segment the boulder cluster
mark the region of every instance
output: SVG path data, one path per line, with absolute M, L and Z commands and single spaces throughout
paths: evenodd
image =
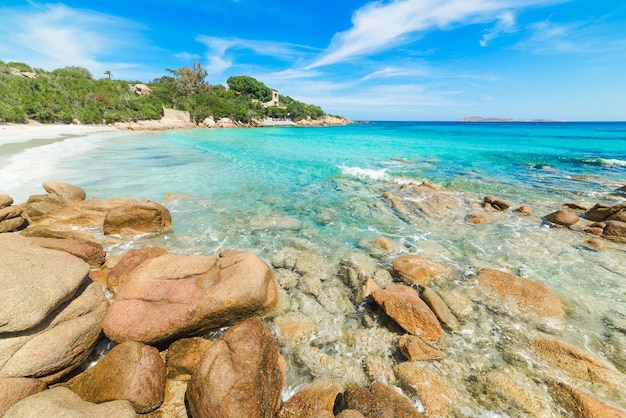
M 169 233 L 172 215 L 164 205 L 146 200 L 122 199 L 86 200 L 86 193 L 76 186 L 49 181 L 43 185 L 47 193 L 14 206 L 11 197 L 0 195 L 0 274 L 0 289 L 5 301 L 0 307 L 0 414 L 6 417 L 49 416 L 252 417 L 436 417 L 463 416 L 463 397 L 490 397 L 530 416 L 559 416 L 562 411 L 577 417 L 626 417 L 625 413 L 601 399 L 616 399 L 626 386 L 626 376 L 607 361 L 576 345 L 543 331 L 565 319 L 568 310 L 547 285 L 497 268 L 482 268 L 471 275 L 463 291 L 451 285 L 454 268 L 414 254 L 397 254 L 395 243 L 382 236 L 370 245 L 370 254 L 356 253 L 335 270 L 303 242 L 295 240 L 277 253 L 270 266 L 253 253 L 227 249 L 214 256 L 172 254 L 165 248 L 150 246 L 133 249 L 116 258 L 109 258 L 104 248 L 139 236 Z M 467 332 L 467 324 L 480 328 L 495 314 L 526 321 L 533 326 L 521 334 L 514 325 L 504 333 L 512 338 L 497 347 L 507 361 L 493 367 L 477 356 L 470 366 L 453 366 L 479 389 L 475 394 L 459 388 L 445 372 L 447 359 L 457 356 L 449 342 Z M 474 224 L 456 194 L 428 184 L 407 186 L 382 196 L 397 216 L 414 222 L 446 213 Z M 613 207 L 588 210 L 584 217 L 604 225 L 601 236 L 615 222 L 624 223 L 622 209 Z M 487 216 L 510 208 L 508 203 L 489 197 L 470 210 Z M 311 375 L 284 400 L 286 381 L 297 364 Z M 340 361 L 342 345 L 361 353 L 349 363 Z M 339 326 L 336 336 L 319 334 L 321 324 Z M 543 365 L 531 377 L 521 370 L 529 364 Z M 422 199 L 401 199 L 405 193 L 421 194 Z M 564 225 L 556 215 L 545 221 Z M 380 259 L 391 259 L 388 267 L 379 265 Z M 544 374 L 544 366 L 557 371 Z

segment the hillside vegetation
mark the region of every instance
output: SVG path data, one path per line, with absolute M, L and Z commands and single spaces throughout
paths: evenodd
M 287 118 L 296 121 L 309 117 L 315 119 L 325 115 L 320 107 L 306 104 L 285 96 L 280 96 L 280 107 L 264 107 L 262 103 L 269 101 L 272 94 L 269 87 L 249 76 L 237 76 L 227 79 L 228 86 L 207 84 L 205 80 L 207 74 L 200 63 L 174 70 L 167 70 L 168 74 L 145 84 L 150 88 L 150 94 L 138 95 L 130 89 L 139 81 L 112 80 L 110 71 L 105 72 L 108 77 L 97 79 L 85 68 L 70 66 L 48 72 L 41 69 L 34 69 L 23 63 L 0 61 L 0 123 L 12 122 L 25 124 L 29 119 L 45 123 L 64 123 L 103 124 L 155 119 L 160 119 L 162 107 L 189 111 L 193 120 L 200 121 L 209 116 L 216 118 L 228 117 L 235 121 L 249 123 L 252 118 L 262 119 L 266 117 Z

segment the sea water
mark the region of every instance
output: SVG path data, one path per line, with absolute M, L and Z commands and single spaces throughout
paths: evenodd
M 571 201 L 584 205 L 625 203 L 626 198 L 615 191 L 626 183 L 626 123 L 438 123 L 378 122 L 338 127 L 311 128 L 213 129 L 155 132 L 122 132 L 70 139 L 10 154 L 0 154 L 0 193 L 11 194 L 18 203 L 32 194 L 42 194 L 41 183 L 52 179 L 82 186 L 89 198 L 130 197 L 161 201 L 172 213 L 173 232 L 164 236 L 140 238 L 129 245 L 106 248 L 112 256 L 137 246 L 160 245 L 178 254 L 214 254 L 229 247 L 254 252 L 276 269 L 287 298 L 298 300 L 284 309 L 295 312 L 313 302 L 324 305 L 323 299 L 344 300 L 348 292 L 338 277 L 341 264 L 359 254 L 372 254 L 372 242 L 380 236 L 389 239 L 396 246 L 392 254 L 374 256 L 381 269 L 388 269 L 391 259 L 412 252 L 449 267 L 453 273 L 437 289 L 471 294 L 473 273 L 483 267 L 498 268 L 545 284 L 557 293 L 568 313 L 565 321 L 540 325 L 539 329 L 591 352 L 622 373 L 626 370 L 626 244 L 613 242 L 598 252 L 583 244 L 590 236 L 565 228 L 549 228 L 540 218 Z M 367 383 L 357 369 L 372 355 L 386 358 L 384 365 L 399 361 L 391 348 L 378 347 L 375 341 L 395 341 L 393 333 L 363 325 L 363 311 L 370 308 L 339 303 L 321 307 L 320 316 L 331 314 L 333 320 L 319 320 L 318 332 L 305 346 L 282 346 L 292 370 L 288 379 L 288 390 L 321 374 L 362 384 Z M 465 414 L 476 416 L 507 416 L 501 405 L 484 400 L 472 383 L 476 377 L 504 364 L 532 362 L 524 348 L 502 348 L 517 333 L 534 332 L 538 326 L 520 319 L 484 310 L 464 320 L 461 332 L 446 335 L 447 352 L 453 354 L 436 366 L 459 385 L 457 400 Z M 403 184 L 427 182 L 447 190 L 458 204 L 443 214 L 432 213 L 413 219 L 402 219 L 381 196 L 388 191 L 397 192 Z M 305 275 L 288 271 L 285 250 L 310 251 L 325 265 L 314 272 L 328 294 L 319 295 L 299 282 Z M 534 208 L 531 216 L 520 216 L 511 210 L 493 215 L 484 225 L 470 225 L 464 216 L 478 210 L 485 194 L 506 200 L 514 207 L 526 204 Z M 325 361 L 300 361 L 289 350 L 331 356 Z M 537 371 L 537 364 L 522 372 L 531 379 L 543 379 L 556 370 Z M 625 401 L 609 393 L 604 399 L 625 409 Z

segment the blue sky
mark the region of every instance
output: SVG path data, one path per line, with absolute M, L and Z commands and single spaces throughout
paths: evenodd
M 358 120 L 454 120 L 471 115 L 528 119 L 587 120 L 626 120 L 626 4 L 618 0 L 385 0 L 381 1 L 331 0 L 304 1 L 290 0 L 220 0 L 193 2 L 169 0 L 135 1 L 63 1 L 59 3 L 4 0 L 0 5 L 0 60 L 17 61 L 48 70 L 71 65 L 87 67 L 96 78 L 109 69 L 117 79 L 148 81 L 199 60 L 209 72 L 206 82 L 223 85 L 230 75 L 249 75 L 296 99 L 321 106 L 328 113 L 343 115 Z

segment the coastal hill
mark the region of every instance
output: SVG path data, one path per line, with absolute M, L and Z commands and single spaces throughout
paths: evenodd
M 281 95 L 261 82 L 249 76 L 234 76 L 227 80 L 228 86 L 208 84 L 205 80 L 207 73 L 200 63 L 174 70 L 165 70 L 169 73 L 146 83 L 139 81 L 116 80 L 110 71 L 105 71 L 105 77 L 96 80 L 86 68 L 69 66 L 51 71 L 35 69 L 24 63 L 12 62 L 6 63 L 0 60 L 0 84 L 7 87 L 0 90 L 0 123 L 24 123 L 31 121 L 46 123 L 114 124 L 132 129 L 155 129 L 175 127 L 205 126 L 209 127 L 232 126 L 320 125 L 349 123 L 346 119 L 328 115 L 318 106 L 304 103 L 287 96 Z M 179 110 L 177 118 L 172 119 L 169 110 Z M 180 121 L 184 122 L 168 125 L 169 121 Z

